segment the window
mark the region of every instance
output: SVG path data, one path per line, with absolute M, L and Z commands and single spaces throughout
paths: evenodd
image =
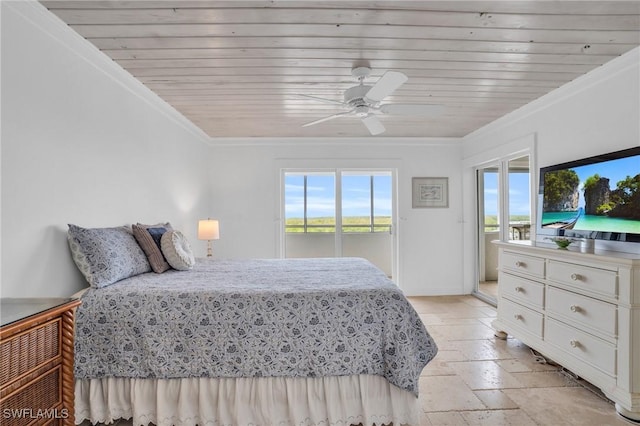
M 287 233 L 304 233 L 321 232 L 334 233 L 336 228 L 335 185 L 335 173 L 313 173 L 309 174 L 285 173 L 285 229 Z
M 390 232 L 392 221 L 392 176 L 390 172 L 340 172 L 341 205 L 341 232 L 346 233 L 359 233 Z M 332 172 L 303 173 L 287 172 L 285 176 L 285 232 L 290 233 L 310 233 L 325 232 L 334 233 L 336 229 L 336 173 Z
M 389 232 L 391 225 L 391 212 L 392 208 L 391 195 L 391 173 L 365 174 L 357 173 L 344 173 L 342 177 L 342 233 L 371 232 Z

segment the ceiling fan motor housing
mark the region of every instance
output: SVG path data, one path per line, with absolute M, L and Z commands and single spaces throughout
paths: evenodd
M 368 93 L 372 86 L 366 85 L 358 85 L 350 88 L 345 91 L 344 96 L 344 102 L 354 107 L 361 106 L 365 106 L 368 104 L 364 99 L 365 95 Z

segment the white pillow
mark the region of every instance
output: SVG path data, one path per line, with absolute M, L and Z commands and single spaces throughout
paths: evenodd
M 174 230 L 169 230 L 161 236 L 161 249 L 164 256 L 171 267 L 177 270 L 189 270 L 195 265 L 195 259 L 191 247 L 187 239 L 180 231 Z

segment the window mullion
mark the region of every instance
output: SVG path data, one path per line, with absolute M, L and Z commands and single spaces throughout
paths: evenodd
M 304 205 L 303 210 L 304 210 L 303 217 L 304 215 L 303 222 L 303 229 L 304 233 L 308 233 L 307 220 L 307 176 L 305 173 L 303 180 L 303 186 L 304 194 L 303 201 Z
M 370 177 L 370 232 L 375 232 L 374 215 L 374 177 L 372 174 Z

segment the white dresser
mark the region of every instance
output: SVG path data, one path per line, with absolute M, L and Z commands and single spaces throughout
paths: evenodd
M 640 422 L 640 255 L 596 250 L 591 253 L 582 253 L 578 247 L 571 247 L 567 250 L 558 249 L 552 244 L 524 241 L 520 242 L 495 242 L 499 246 L 498 315 L 493 325 L 499 336 L 511 335 L 601 389 L 607 397 L 614 401 L 619 414 Z

